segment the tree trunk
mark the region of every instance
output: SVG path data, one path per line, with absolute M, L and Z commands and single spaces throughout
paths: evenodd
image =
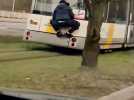
M 82 67 L 95 67 L 97 66 L 99 51 L 99 47 L 100 33 L 101 23 L 102 25 L 103 12 L 104 6 L 106 2 L 106 0 L 93 0 L 95 1 L 91 0 L 93 1 L 89 0 L 84 0 L 84 2 L 86 6 L 86 8 L 89 14 L 88 18 L 89 20 L 87 30 L 87 37 L 86 39 L 84 48 L 82 57 L 83 59 L 82 63 Z

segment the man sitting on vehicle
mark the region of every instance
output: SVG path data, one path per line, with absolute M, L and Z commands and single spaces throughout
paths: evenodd
M 60 32 L 60 29 L 66 27 L 64 28 L 69 28 L 69 31 L 66 33 L 65 34 L 66 36 L 70 38 L 70 37 L 74 36 L 70 33 L 72 33 L 76 30 L 79 29 L 80 23 L 78 21 L 74 20 L 74 15 L 72 10 L 70 6 L 69 6 L 70 4 L 66 1 L 68 0 L 61 0 L 59 3 L 59 4 L 54 11 L 52 21 L 51 19 L 51 23 L 54 28 L 57 32 L 57 36 L 59 37 L 64 36 L 63 33 Z

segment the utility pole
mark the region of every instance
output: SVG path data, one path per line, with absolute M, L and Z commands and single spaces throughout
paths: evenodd
M 15 10 L 15 4 L 16 0 L 13 0 L 12 11 L 13 13 Z

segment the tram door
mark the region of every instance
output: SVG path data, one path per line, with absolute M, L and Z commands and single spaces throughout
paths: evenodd
M 128 35 L 127 42 L 129 45 L 133 45 L 134 43 L 134 0 L 129 0 L 131 1 L 130 4 L 130 18 L 128 30 Z

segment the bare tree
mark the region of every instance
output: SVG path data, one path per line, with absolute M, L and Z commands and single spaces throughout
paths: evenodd
M 31 8 L 32 0 L 15 0 L 15 6 L 14 10 L 18 12 L 25 11 L 26 12 L 30 12 Z
M 97 65 L 98 60 L 99 48 L 100 32 L 101 25 L 103 18 L 102 20 L 104 6 L 106 5 L 107 1 L 108 0 L 84 0 L 84 1 L 86 8 L 86 9 L 88 13 L 88 21 L 89 19 L 87 30 L 87 37 L 86 39 L 84 48 L 82 57 L 83 59 L 82 63 L 82 67 L 88 67 L 86 68 L 92 67 L 96 67 Z

